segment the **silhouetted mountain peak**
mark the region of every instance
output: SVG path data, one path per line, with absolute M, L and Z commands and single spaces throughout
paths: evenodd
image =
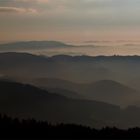
M 25 41 L 23 42 L 16 42 L 4 44 L 0 44 L 0 49 L 3 50 L 9 51 L 16 50 L 14 51 L 19 50 L 21 50 L 28 49 L 26 50 L 31 49 L 40 49 L 51 48 L 66 47 L 72 47 L 72 45 L 70 45 L 57 41 Z

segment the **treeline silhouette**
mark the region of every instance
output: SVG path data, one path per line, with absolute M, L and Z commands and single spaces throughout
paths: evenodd
M 53 139 L 89 139 L 93 138 L 100 139 L 112 139 L 132 138 L 132 139 L 136 138 L 140 138 L 140 128 L 132 128 L 127 130 L 119 129 L 118 129 L 114 127 L 112 128 L 106 127 L 99 130 L 100 129 L 95 129 L 88 127 L 79 125 L 71 124 L 51 124 L 46 121 L 37 121 L 34 119 L 29 119 L 25 120 L 25 119 L 20 120 L 22 119 L 8 117 L 7 115 L 0 115 L 0 139 L 3 138 L 7 139 L 8 138 L 15 138 L 19 139 L 22 138 L 45 139 L 43 138 L 48 139 L 46 138 Z

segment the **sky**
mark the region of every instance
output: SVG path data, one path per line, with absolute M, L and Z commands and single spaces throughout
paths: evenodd
M 15 41 L 38 40 L 55 40 L 67 42 L 74 42 L 97 41 L 122 41 L 126 40 L 139 41 L 140 31 L 140 0 L 0 0 L 0 42 L 7 41 Z

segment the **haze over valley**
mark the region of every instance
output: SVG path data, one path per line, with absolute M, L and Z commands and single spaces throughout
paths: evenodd
M 9 128 L 13 131 L 12 127 L 21 129 L 30 128 L 43 132 L 61 133 L 65 135 L 66 126 L 70 132 L 71 128 L 77 134 L 82 133 L 86 135 L 85 129 L 89 136 L 101 134 L 111 137 L 118 133 L 125 135 L 133 130 L 135 135 L 140 131 L 140 41 L 140 27 L 139 29 L 140 21 L 139 15 L 140 11 L 140 5 L 138 0 L 85 0 L 0 0 L 0 90 L 0 129 Z
M 69 55 L 74 56 L 81 55 L 96 56 L 103 55 L 107 56 L 118 55 L 124 56 L 129 55 L 139 55 L 140 53 L 140 42 L 136 41 L 123 41 L 120 40 L 116 41 L 90 41 L 78 43 L 65 43 L 61 41 L 31 41 L 17 42 L 0 44 L 0 48 L 1 52 L 23 52 L 35 54 L 40 55 L 51 56 L 64 54 L 65 55 Z

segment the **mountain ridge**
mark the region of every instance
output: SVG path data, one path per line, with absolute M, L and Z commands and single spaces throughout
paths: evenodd
M 0 44 L 0 49 L 4 51 L 4 50 L 6 51 L 10 50 L 8 51 L 24 50 L 29 50 L 33 49 L 37 50 L 41 49 L 58 48 L 68 47 L 72 47 L 75 45 L 71 45 L 58 41 L 22 41 L 24 42 L 20 41 L 22 42 L 14 42 L 10 43 Z
M 76 99 L 72 99 L 61 96 L 57 94 L 53 94 L 46 91 L 30 85 L 18 83 L 16 82 L 0 81 L 0 111 L 2 114 L 6 114 L 10 116 L 21 118 L 34 118 L 37 120 L 49 120 L 47 121 L 55 124 L 58 123 L 71 123 L 89 126 L 91 126 L 95 128 L 101 128 L 107 126 L 113 127 L 115 126 L 119 128 L 126 128 L 131 127 L 140 126 L 139 120 L 140 114 L 140 107 L 130 106 L 124 109 L 122 109 L 118 106 L 110 104 L 104 102 L 96 101 L 81 99 L 82 100 Z
M 99 126 L 104 125 L 105 122 L 111 119 L 115 119 L 115 117 L 112 113 L 111 117 L 109 114 L 112 112 L 116 112 L 120 111 L 120 107 L 102 102 L 97 101 L 73 99 L 68 98 L 53 93 L 53 94 L 41 89 L 35 87 L 30 85 L 14 82 L 0 81 L 0 109 L 1 113 L 6 114 L 17 117 L 28 118 L 33 117 L 40 120 L 47 120 L 51 122 L 60 122 L 75 123 L 89 125 L 93 125 L 97 124 L 92 120 L 96 119 L 98 120 L 100 112 L 103 116 L 104 112 L 108 112 L 108 114 L 104 115 L 104 117 L 100 116 L 100 118 L 104 123 L 100 123 L 96 126 Z M 95 118 L 90 117 L 94 114 Z M 103 108 L 100 111 L 99 108 Z M 95 116 L 98 116 L 97 119 Z

